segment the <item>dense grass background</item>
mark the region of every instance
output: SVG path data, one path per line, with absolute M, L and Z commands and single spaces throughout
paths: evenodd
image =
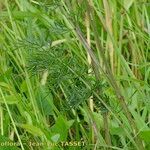
M 78 150 L 82 149 L 89 150 L 103 150 L 107 149 L 124 150 L 150 150 L 150 84 L 150 0 L 144 0 L 46 0 L 0 0 L 0 134 L 0 150 L 22 149 L 20 150 Z M 69 141 L 80 141 L 81 146 L 67 146 Z M 17 145 L 9 146 L 11 141 Z M 57 142 L 57 146 L 53 145 Z

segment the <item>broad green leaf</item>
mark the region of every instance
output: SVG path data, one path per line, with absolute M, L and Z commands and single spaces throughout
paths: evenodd
M 60 138 L 60 134 L 57 134 L 51 137 L 51 138 L 53 142 L 58 142 L 59 138 Z
M 10 85 L 8 85 L 8 84 L 4 82 L 0 82 L 0 87 L 8 89 L 11 89 Z
M 140 132 L 140 137 L 146 142 L 150 142 L 150 130 L 144 130 Z
M 66 126 L 67 124 L 68 129 L 73 125 L 74 121 L 75 120 L 70 120 L 66 122 Z
M 124 7 L 126 10 L 130 10 L 129 9 L 132 5 L 134 1 L 135 0 L 124 0 Z
M 25 112 L 23 113 L 26 119 L 28 124 L 32 124 L 32 118 L 28 112 L 27 111 L 23 111 Z
M 144 128 L 147 129 L 148 128 L 147 125 L 140 115 L 134 110 L 132 109 L 130 109 L 132 114 L 134 118 L 138 128 L 140 129 Z
M 112 135 L 123 135 L 124 133 L 124 129 L 120 127 L 112 127 L 110 131 Z
M 8 80 L 11 76 L 12 72 L 12 68 L 7 69 L 3 74 L 0 74 L 0 81 L 5 81 L 6 77 Z
M 13 10 L 12 15 L 15 19 L 21 19 L 22 20 L 27 17 L 33 17 L 36 15 L 34 13 L 25 11 L 14 11 Z M 9 18 L 9 14 L 5 11 L 3 11 L 2 13 L 1 11 L 0 18 L 7 19 Z
M 88 115 L 85 110 L 81 107 L 80 109 L 84 117 L 84 120 L 87 122 L 89 122 Z
M 20 96 L 16 95 L 18 96 L 14 95 L 8 95 L 6 96 L 5 97 L 6 103 L 9 104 L 15 104 L 19 102 L 20 98 Z M 4 103 L 4 100 L 1 96 L 0 99 L 0 103 Z
M 20 88 L 22 92 L 24 92 L 28 91 L 27 84 L 25 80 L 23 81 L 22 82 Z
M 101 114 L 99 113 L 93 112 L 93 115 L 96 122 L 99 128 L 103 128 L 104 127 L 103 124 L 103 119 Z
M 42 112 L 46 115 L 52 115 L 53 113 L 53 99 L 52 95 L 46 86 L 40 86 L 37 90 L 37 98 L 36 96 L 38 106 L 41 111 Z
M 34 8 L 34 5 L 30 5 L 32 4 L 28 1 L 26 0 L 22 0 L 24 1 L 20 1 L 20 3 L 19 3 L 21 8 L 23 9 L 21 10 L 32 12 L 38 12 L 38 10 L 35 6 Z
M 32 125 L 28 124 L 18 124 L 16 125 L 24 129 L 28 132 L 35 136 L 43 136 L 44 134 L 41 129 Z
M 67 139 L 68 131 L 68 130 L 72 125 L 74 121 L 74 120 L 67 121 L 66 118 L 62 117 L 64 116 L 59 116 L 57 119 L 57 120 L 55 124 L 51 129 L 52 133 L 53 133 L 52 137 L 57 134 L 61 135 L 60 136 L 59 141 L 63 141 Z
M 103 128 L 103 119 L 101 114 L 100 113 L 92 112 L 94 119 L 95 120 L 98 127 L 99 128 Z M 88 124 L 90 120 L 88 115 L 86 111 L 84 109 L 80 108 L 82 113 L 84 117 L 84 119 Z

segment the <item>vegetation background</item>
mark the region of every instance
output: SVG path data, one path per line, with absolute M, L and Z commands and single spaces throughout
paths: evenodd
M 150 53 L 150 0 L 0 0 L 0 150 L 71 150 L 79 150 L 83 149 L 88 150 L 150 150 Z M 75 143 L 79 140 L 81 147 Z M 65 141 L 62 145 L 62 141 Z

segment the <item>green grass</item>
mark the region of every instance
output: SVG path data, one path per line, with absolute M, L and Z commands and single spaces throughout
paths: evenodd
M 150 2 L 147 0 L 76 0 L 42 0 L 0 0 L 0 134 L 0 150 L 15 150 L 19 149 L 24 150 L 79 150 L 83 149 L 88 150 L 109 150 L 113 149 L 118 150 L 150 150 L 150 101 Z

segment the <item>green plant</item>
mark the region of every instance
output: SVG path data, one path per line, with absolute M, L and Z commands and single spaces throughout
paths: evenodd
M 0 141 L 11 141 L 19 144 L 12 147 L 8 146 L 4 147 L 0 146 L 0 150 L 4 148 L 8 149 L 12 148 L 25 150 L 32 149 L 55 149 L 53 150 L 66 149 L 70 150 L 77 149 L 140 149 L 149 149 L 149 138 L 150 134 L 149 123 L 149 110 L 150 87 L 149 83 L 150 67 L 150 57 L 149 24 L 150 12 L 148 0 L 138 1 L 130 0 L 93 0 L 74 0 L 70 1 L 66 0 L 52 1 L 15 0 L 9 1 L 0 1 L 0 100 L 0 130 L 1 134 Z M 80 146 L 69 146 L 69 141 L 78 141 L 86 143 Z

